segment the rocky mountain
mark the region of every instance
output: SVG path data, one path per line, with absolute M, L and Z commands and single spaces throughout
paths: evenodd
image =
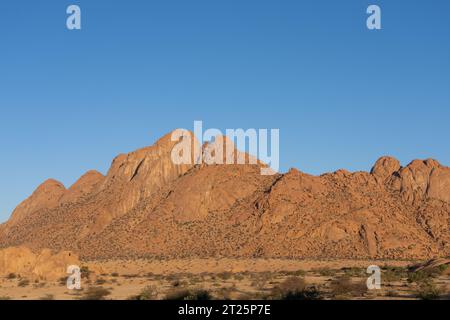
M 57 251 L 70 251 L 85 259 L 99 259 L 157 257 L 274 257 L 297 258 L 353 258 L 427 259 L 450 256 L 450 169 L 433 160 L 415 160 L 403 168 L 395 158 L 385 157 L 378 160 L 370 172 L 350 172 L 343 170 L 314 177 L 292 168 L 288 173 L 265 176 L 260 174 L 260 165 L 175 165 L 171 159 L 171 152 L 175 144 L 168 133 L 153 146 L 115 157 L 106 176 L 94 171 L 88 172 L 68 189 L 55 180 L 47 180 L 26 200 L 17 207 L 8 221 L 0 226 L 0 249 L 15 246 L 26 247 L 37 253 L 47 248 Z

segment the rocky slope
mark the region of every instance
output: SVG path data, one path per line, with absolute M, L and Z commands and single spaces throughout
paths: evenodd
M 385 157 L 378 160 L 371 171 L 351 173 L 344 170 L 313 177 L 292 168 L 288 173 L 266 176 L 260 175 L 260 165 L 175 165 L 171 160 L 171 152 L 176 142 L 172 142 L 170 133 L 152 146 L 115 158 L 106 177 L 95 171 L 88 172 L 68 190 L 58 181 L 49 180 L 36 189 L 33 195 L 17 207 L 9 221 L 0 226 L 0 247 L 25 246 L 36 252 L 46 248 L 71 251 L 86 259 L 134 258 L 142 257 L 248 257 L 329 258 L 355 258 L 426 259 L 450 255 L 450 168 L 441 165 L 435 160 L 416 160 L 403 168 L 396 159 Z

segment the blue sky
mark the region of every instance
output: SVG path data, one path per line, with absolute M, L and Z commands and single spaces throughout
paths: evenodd
M 206 128 L 280 128 L 280 162 L 283 171 L 295 166 L 305 172 L 317 174 L 342 168 L 353 170 L 369 170 L 376 159 L 385 154 L 393 155 L 406 165 L 411 159 L 433 157 L 448 165 L 450 161 L 450 18 L 450 2 L 446 0 L 373 1 L 351 0 L 342 1 L 326 0 L 251 0 L 77 1 L 51 0 L 41 1 L 5 0 L 0 2 L 0 147 L 0 221 L 7 219 L 14 207 L 47 178 L 55 178 L 69 186 L 88 169 L 97 169 L 105 174 L 114 156 L 151 144 L 160 136 L 176 128 L 192 128 L 194 120 L 202 120 Z M 377 3 L 382 9 L 382 31 L 369 31 L 366 27 L 366 7 Z M 66 30 L 66 7 L 71 4 L 80 5 L 82 12 L 82 31 Z

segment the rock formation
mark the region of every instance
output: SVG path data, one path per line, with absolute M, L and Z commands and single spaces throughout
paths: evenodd
M 116 157 L 106 176 L 90 171 L 68 190 L 58 181 L 49 180 L 39 187 L 30 197 L 17 207 L 9 221 L 0 226 L 0 247 L 25 246 L 36 252 L 46 248 L 59 251 L 66 250 L 77 254 L 83 259 L 103 259 L 149 257 L 238 257 L 418 259 L 438 258 L 450 255 L 450 169 L 433 160 L 415 160 L 403 168 L 395 158 L 385 157 L 378 160 L 370 172 L 350 172 L 343 170 L 318 176 L 309 175 L 292 168 L 288 173 L 266 176 L 260 175 L 260 164 L 235 165 L 193 164 L 176 165 L 171 160 L 171 151 L 175 143 L 169 134 L 150 147 Z

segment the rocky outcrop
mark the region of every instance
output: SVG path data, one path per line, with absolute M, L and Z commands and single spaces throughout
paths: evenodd
M 22 277 L 35 280 L 48 280 L 55 281 L 67 275 L 67 268 L 72 265 L 80 266 L 80 262 L 77 256 L 70 252 L 66 252 L 52 253 L 50 249 L 45 249 L 37 253 L 33 253 L 30 249 L 23 247 L 12 247 L 0 250 L 0 276 L 4 277 L 13 274 Z
M 47 181 L 15 210 L 10 221 L 0 226 L 0 247 L 27 246 L 35 252 L 48 248 L 59 251 L 68 250 L 79 254 L 83 259 L 156 257 L 237 257 L 423 259 L 450 256 L 450 169 L 433 160 L 416 160 L 404 167 L 393 157 L 381 157 L 370 172 L 351 172 L 343 170 L 316 176 L 306 174 L 294 169 L 285 174 L 261 175 L 262 163 L 239 165 L 220 165 L 213 162 L 200 165 L 194 163 L 178 165 L 172 161 L 171 154 L 176 143 L 168 134 L 154 145 L 115 158 L 106 176 L 90 171 L 68 189 L 54 180 Z M 202 150 L 216 149 L 213 143 L 204 145 Z

